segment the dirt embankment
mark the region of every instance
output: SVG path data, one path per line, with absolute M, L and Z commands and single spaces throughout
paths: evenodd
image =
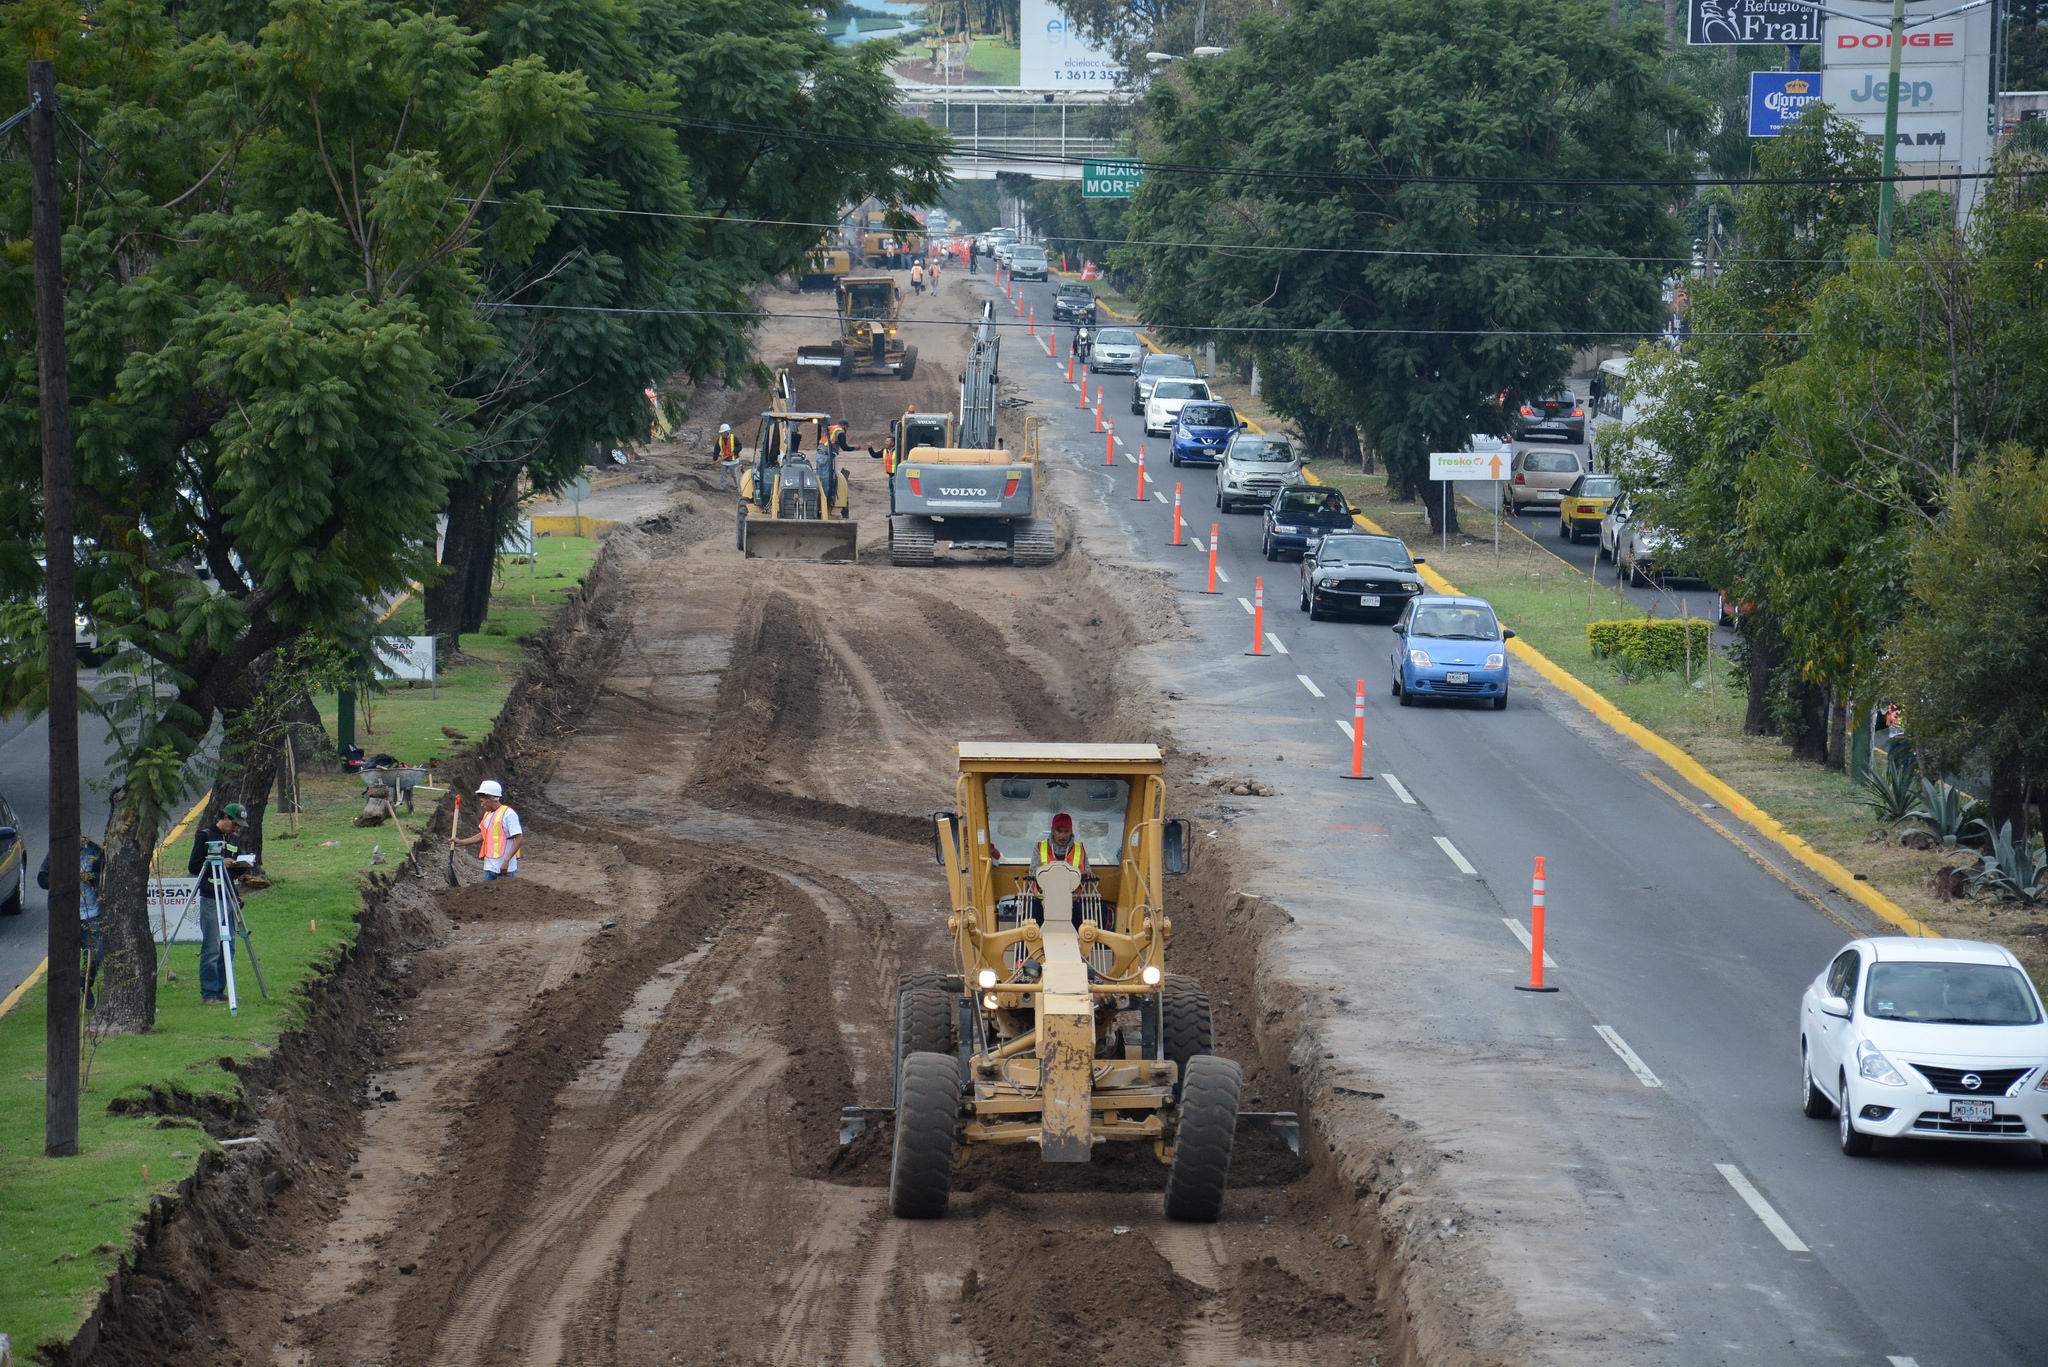
M 350 1000 L 316 1024 L 329 1052 L 292 1060 L 261 1103 L 275 1130 L 308 1147 L 290 1182 L 235 1186 L 232 1217 L 190 1211 L 189 1265 L 160 1275 L 153 1313 L 111 1322 L 95 1359 L 179 1363 L 1063 1363 L 1129 1359 L 1195 1363 L 1394 1363 L 1409 1350 L 1373 1225 L 1309 1134 L 1306 1162 L 1248 1136 L 1221 1225 L 1171 1226 L 1159 1209 L 1164 1170 L 1150 1151 L 1106 1153 L 1093 1165 L 1048 1168 L 1020 1149 L 973 1156 L 945 1221 L 897 1222 L 886 1211 L 886 1133 L 838 1145 L 839 1107 L 890 1096 L 893 987 L 901 971 L 942 966 L 944 898 L 922 813 L 952 803 L 953 745 L 962 738 L 1160 739 L 1148 701 L 1130 687 L 1129 653 L 1172 617 L 1142 576 L 1111 576 L 1076 549 L 1045 571 L 964 563 L 925 571 L 741 561 L 730 548 L 730 503 L 706 470 L 684 470 L 672 512 L 613 556 L 584 619 L 545 649 L 491 760 L 507 773 L 528 834 L 519 880 L 394 898 L 413 919 L 372 946 Z M 1217 1006 L 1219 1048 L 1247 1066 L 1247 1107 L 1296 1106 L 1295 1065 L 1252 971 L 1270 911 L 1232 894 L 1226 836 L 1173 891 L 1174 966 L 1204 979 Z M 902 399 L 887 381 L 835 387 L 857 437 L 873 430 Z M 918 378 L 948 384 L 946 348 L 925 342 Z M 864 478 L 855 512 L 872 520 L 878 479 Z

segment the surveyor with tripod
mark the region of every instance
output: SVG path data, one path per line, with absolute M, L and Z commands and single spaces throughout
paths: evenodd
M 240 827 L 246 812 L 240 803 L 227 803 L 212 824 L 202 824 L 196 829 L 193 848 L 188 858 L 188 874 L 199 877 L 200 916 L 202 935 L 200 962 L 200 985 L 203 1003 L 225 1003 L 229 1001 L 220 927 L 223 897 L 228 899 L 228 914 L 233 915 L 234 886 L 230 864 L 240 855 Z

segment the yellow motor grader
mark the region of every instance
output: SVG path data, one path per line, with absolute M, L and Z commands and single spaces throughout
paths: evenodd
M 737 545 L 747 558 L 805 559 L 848 563 L 856 557 L 858 524 L 850 520 L 850 483 L 828 438 L 833 419 L 823 412 L 787 412 L 780 396 L 774 410 L 762 414 L 751 463 L 741 469 L 738 478 Z
M 888 276 L 846 276 L 837 284 L 836 297 L 840 338 L 834 343 L 798 346 L 797 366 L 833 369 L 835 381 L 845 382 L 857 373 L 892 374 L 904 381 L 910 380 L 915 372 L 918 348 L 907 345 L 899 335 L 901 297 L 895 280 Z
M 945 1213 L 953 1174 L 982 1145 L 1036 1145 L 1044 1162 L 1087 1162 L 1102 1142 L 1146 1143 L 1166 1165 L 1165 1208 L 1168 1218 L 1207 1223 L 1221 1213 L 1239 1119 L 1268 1128 L 1298 1149 L 1298 1120 L 1290 1113 L 1239 1114 L 1239 1065 L 1214 1053 L 1211 1005 L 1197 980 L 1165 971 L 1171 924 L 1164 907 L 1162 877 L 1185 871 L 1190 850 L 1189 823 L 1166 818 L 1162 755 L 1154 744 L 1034 744 L 960 743 L 957 810 L 934 814 L 935 844 L 952 899 L 948 923 L 958 971 L 907 975 L 898 987 L 891 1207 L 899 1218 L 936 1218 Z M 1086 867 L 1041 845 L 1061 815 L 1070 818 Z M 843 1116 L 842 1141 L 850 1141 L 878 1109 L 852 1108 Z

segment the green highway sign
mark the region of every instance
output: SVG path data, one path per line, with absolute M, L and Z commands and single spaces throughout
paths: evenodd
M 1084 161 L 1082 182 L 1084 198 L 1128 198 L 1143 182 L 1144 174 L 1142 166 L 1133 163 Z

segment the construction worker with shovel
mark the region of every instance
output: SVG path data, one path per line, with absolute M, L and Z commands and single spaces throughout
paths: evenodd
M 459 846 L 476 846 L 484 867 L 484 879 L 489 881 L 516 876 L 523 839 L 522 826 L 517 812 L 502 802 L 503 788 L 497 780 L 486 780 L 479 785 L 477 794 L 484 810 L 476 835 L 456 838 L 450 843 Z

